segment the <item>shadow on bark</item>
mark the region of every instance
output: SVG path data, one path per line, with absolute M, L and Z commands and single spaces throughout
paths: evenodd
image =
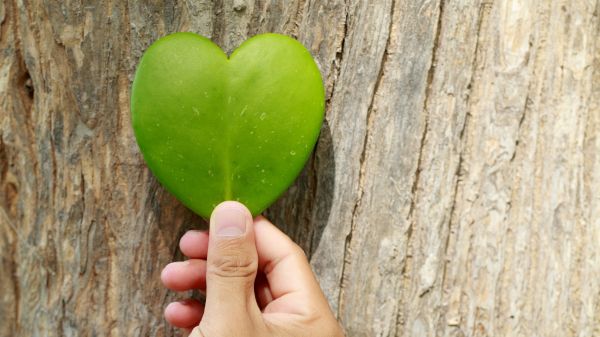
M 332 138 L 329 123 L 325 121 L 322 128 L 321 133 L 313 154 L 300 175 L 295 182 L 282 196 L 278 201 L 265 212 L 266 216 L 303 248 L 310 258 L 318 245 L 324 230 L 328 222 L 333 200 L 335 169 L 335 164 Z

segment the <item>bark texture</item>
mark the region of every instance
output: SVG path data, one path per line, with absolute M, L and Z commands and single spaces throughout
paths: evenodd
M 289 0 L 211 0 L 96 1 L 2 0 L 0 8 L 0 336 L 179 336 L 161 317 L 164 305 L 178 296 L 160 287 L 159 272 L 168 261 L 181 258 L 176 245 L 184 230 L 205 225 L 157 184 L 142 160 L 130 128 L 129 93 L 135 66 L 144 49 L 160 36 L 177 31 L 192 31 L 210 37 L 229 52 L 251 35 L 274 31 L 296 37 L 315 55 L 327 88 L 327 117 L 316 151 L 298 181 L 266 214 L 305 248 L 333 309 L 351 336 L 600 336 L 600 2 L 596 0 Z

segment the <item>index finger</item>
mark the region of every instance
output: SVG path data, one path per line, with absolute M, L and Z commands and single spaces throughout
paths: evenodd
M 255 239 L 259 262 L 259 267 L 265 274 L 274 300 L 290 293 L 304 293 L 311 297 L 315 294 L 321 294 L 322 292 L 306 256 L 301 248 L 296 244 L 286 235 L 265 218 L 260 216 L 255 219 Z

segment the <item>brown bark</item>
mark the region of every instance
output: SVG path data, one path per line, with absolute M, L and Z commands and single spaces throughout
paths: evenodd
M 2 0 L 0 10 L 0 336 L 169 336 L 181 334 L 163 322 L 162 307 L 179 296 L 160 287 L 159 272 L 168 261 L 181 258 L 176 243 L 186 229 L 205 225 L 157 184 L 142 160 L 130 127 L 129 92 L 135 66 L 144 49 L 160 36 L 177 31 L 192 31 L 210 37 L 229 52 L 249 36 L 266 31 L 294 35 L 312 52 L 322 72 L 327 92 L 327 118 L 316 151 L 296 184 L 266 213 L 306 250 L 331 305 L 350 336 L 600 336 L 600 144 L 600 5 L 598 0 L 383 0 L 371 1 L 349 0 L 240 0 L 76 1 Z

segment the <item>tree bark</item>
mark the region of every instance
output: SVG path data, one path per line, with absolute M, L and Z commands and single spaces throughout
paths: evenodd
M 130 124 L 129 93 L 135 67 L 143 51 L 158 38 L 174 31 L 191 31 L 210 37 L 229 53 L 250 35 L 272 31 L 296 37 L 311 51 L 321 70 L 327 93 L 326 123 L 313 156 L 299 179 L 266 214 L 306 250 L 332 308 L 350 336 L 600 336 L 600 2 L 596 0 L 289 0 L 233 0 L 75 1 L 2 0 L 0 8 L 0 336 L 173 336 L 182 333 L 166 324 L 161 313 L 167 302 L 189 295 L 169 292 L 159 284 L 160 269 L 173 259 L 182 259 L 176 244 L 185 230 L 206 225 L 160 186 L 148 170 L 137 148 Z

